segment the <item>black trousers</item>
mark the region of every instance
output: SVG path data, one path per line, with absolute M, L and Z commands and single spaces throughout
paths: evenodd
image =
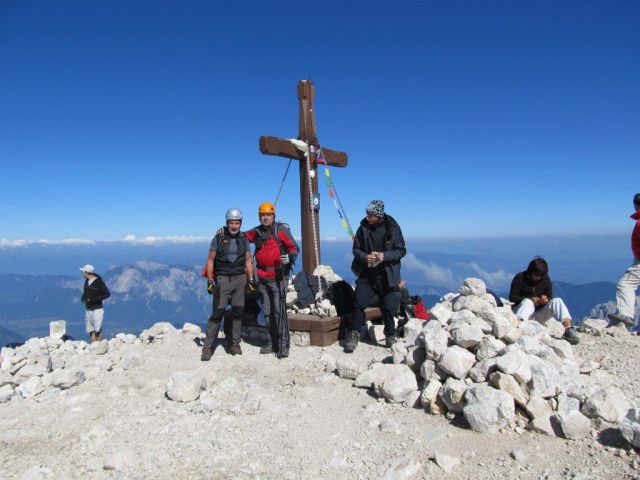
M 384 333 L 387 337 L 396 335 L 394 316 L 397 312 L 400 304 L 401 297 L 401 293 L 397 287 L 393 288 L 389 286 L 386 277 L 360 277 L 356 280 L 355 299 L 355 306 L 352 317 L 351 328 L 359 332 L 365 321 L 364 309 L 370 306 L 376 296 L 378 299 L 378 305 L 382 310 L 384 326 Z

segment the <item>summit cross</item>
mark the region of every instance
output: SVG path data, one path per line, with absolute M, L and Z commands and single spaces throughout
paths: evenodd
M 320 241 L 319 218 L 318 185 L 318 176 L 317 165 L 325 163 L 316 157 L 319 147 L 325 160 L 328 165 L 339 167 L 346 167 L 348 162 L 347 154 L 320 146 L 316 135 L 314 105 L 314 86 L 311 81 L 302 80 L 298 83 L 297 92 L 299 103 L 299 126 L 297 139 L 307 143 L 309 150 L 307 166 L 307 156 L 288 140 L 270 136 L 261 136 L 259 140 L 259 148 L 262 154 L 273 155 L 299 160 L 302 250 L 303 270 L 311 275 L 320 262 Z M 315 253 L 317 248 L 317 257 Z

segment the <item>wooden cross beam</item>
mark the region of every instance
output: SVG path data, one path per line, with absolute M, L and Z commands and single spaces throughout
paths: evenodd
M 302 249 L 303 271 L 312 273 L 320 261 L 320 246 L 319 209 L 312 212 L 311 196 L 318 193 L 318 180 L 317 163 L 315 154 L 320 146 L 316 135 L 314 107 L 314 87 L 311 81 L 303 80 L 298 83 L 297 94 L 299 101 L 299 119 L 298 140 L 305 141 L 310 148 L 310 162 L 309 166 L 304 153 L 299 150 L 288 140 L 269 136 L 261 136 L 259 140 L 259 150 L 264 154 L 284 157 L 299 160 Z M 328 165 L 339 167 L 346 167 L 348 162 L 347 153 L 333 150 L 322 147 L 323 156 Z M 308 171 L 312 173 L 311 191 L 309 185 Z M 315 245 L 318 251 L 317 259 L 315 253 Z M 314 236 L 314 222 L 315 224 L 315 239 Z

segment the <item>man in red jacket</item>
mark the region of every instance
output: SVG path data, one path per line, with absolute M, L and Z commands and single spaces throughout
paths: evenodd
M 287 275 L 299 252 L 298 246 L 291 234 L 287 224 L 275 222 L 275 206 L 269 202 L 260 204 L 259 211 L 260 225 L 244 233 L 248 241 L 255 244 L 256 273 L 258 280 L 258 288 L 262 298 L 266 327 L 271 340 L 261 348 L 260 353 L 266 354 L 276 352 L 279 358 L 288 357 L 290 344 L 286 308 Z
M 640 285 L 640 192 L 634 196 L 634 201 L 635 213 L 630 217 L 636 222 L 631 237 L 631 246 L 634 258 L 634 262 L 623 275 L 617 284 L 616 301 L 618 312 L 608 314 L 609 319 L 617 323 L 621 322 L 628 326 L 633 326 L 635 322 L 634 318 L 635 308 L 635 291 Z

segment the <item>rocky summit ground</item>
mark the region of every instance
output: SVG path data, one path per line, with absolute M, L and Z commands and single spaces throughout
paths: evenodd
M 579 440 L 568 440 L 525 431 L 517 434 L 512 428 L 496 434 L 476 433 L 466 428 L 463 419 L 452 420 L 379 399 L 369 390 L 352 387 L 353 382 L 325 371 L 326 354 L 338 360 L 347 356 L 337 344 L 325 348 L 293 346 L 289 359 L 279 360 L 271 355 L 260 355 L 257 346 L 243 342 L 243 356 L 230 356 L 219 346 L 210 362 L 202 363 L 194 335 L 180 332 L 149 343 L 123 343 L 101 356 L 101 369 L 89 370 L 97 355 L 85 354 L 86 381 L 65 390 L 54 389 L 29 399 L 15 395 L 0 407 L 0 478 L 40 479 L 103 478 L 177 479 L 188 478 L 318 479 L 419 478 L 570 478 L 640 478 L 638 455 L 614 429 Z M 625 335 L 581 335 L 582 342 L 575 350 L 581 361 L 606 371 L 635 406 L 640 404 L 640 381 L 637 376 L 640 359 L 640 337 Z M 203 372 L 207 385 L 198 400 L 184 403 L 167 399 L 167 381 L 175 371 Z M 362 342 L 350 358 L 363 368 L 390 355 L 390 350 Z

